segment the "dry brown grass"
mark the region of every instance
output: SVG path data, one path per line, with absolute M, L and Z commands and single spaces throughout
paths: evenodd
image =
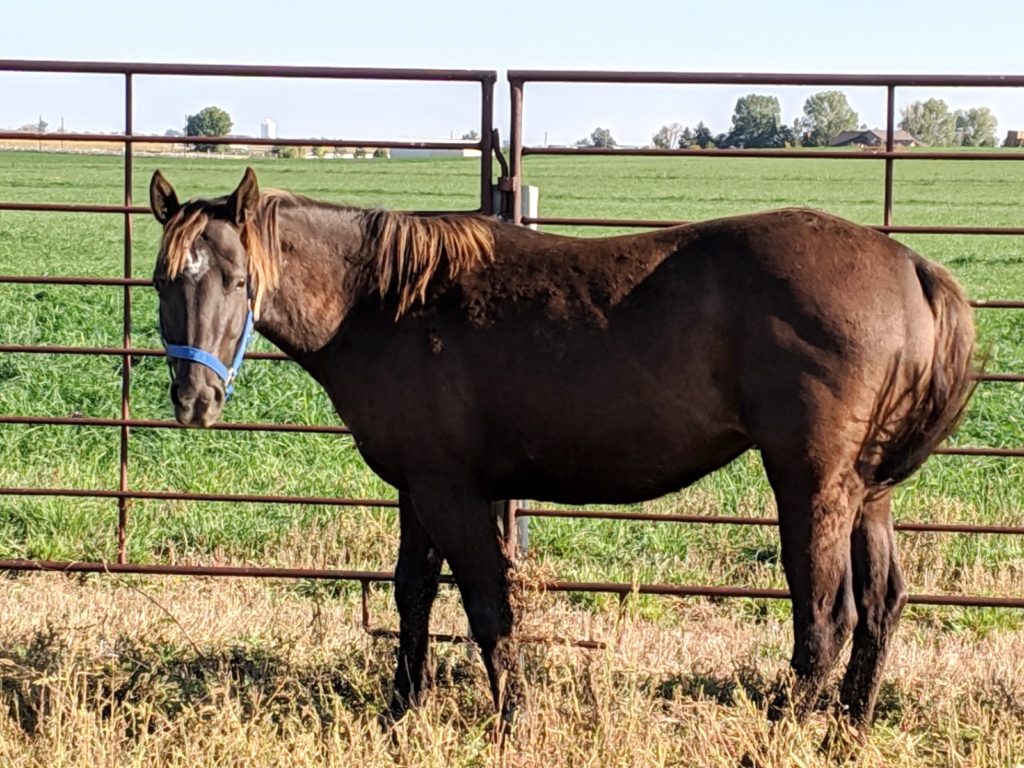
M 41 139 L 5 139 L 0 142 L 0 150 L 21 150 L 55 152 L 97 153 L 114 154 L 121 154 L 124 149 L 124 143 L 115 141 L 105 141 L 101 139 L 90 141 L 64 141 L 58 136 L 53 138 Z M 161 154 L 173 152 L 181 152 L 185 144 L 170 144 L 146 142 L 134 142 L 134 152 L 154 153 Z
M 830 720 L 823 710 L 804 729 L 785 723 L 771 734 L 764 715 L 764 699 L 785 661 L 790 641 L 788 623 L 768 616 L 754 623 L 735 603 L 679 602 L 672 625 L 641 622 L 628 611 L 597 613 L 574 610 L 562 596 L 530 595 L 523 633 L 600 638 L 610 645 L 603 651 L 532 645 L 523 646 L 524 669 L 530 685 L 529 715 L 504 755 L 492 746 L 490 708 L 481 665 L 464 646 L 438 645 L 434 655 L 435 688 L 425 706 L 405 719 L 390 738 L 380 732 L 375 717 L 388 692 L 394 643 L 369 637 L 359 628 L 357 596 L 316 600 L 291 584 L 235 580 L 84 578 L 38 575 L 0 581 L 0 766 L 394 766 L 735 766 L 748 754 L 764 766 L 833 765 L 818 749 Z M 866 766 L 1015 766 L 1024 762 L 1024 631 L 996 629 L 983 634 L 935 630 L 932 622 L 909 617 L 899 633 L 880 700 L 879 719 L 869 743 L 850 764 Z M 446 589 L 436 609 L 436 629 L 457 632 L 465 627 L 456 597 Z M 376 624 L 394 624 L 389 593 L 382 591 L 371 599 Z

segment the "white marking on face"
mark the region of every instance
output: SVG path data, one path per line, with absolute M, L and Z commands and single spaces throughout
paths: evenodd
M 183 266 L 183 271 L 190 276 L 197 277 L 208 269 L 209 255 L 209 251 L 205 246 L 199 245 L 193 245 L 187 254 L 185 262 Z

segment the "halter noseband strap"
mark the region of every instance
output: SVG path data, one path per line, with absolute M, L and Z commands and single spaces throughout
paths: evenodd
M 169 364 L 172 359 L 183 359 L 203 365 L 215 372 L 225 385 L 225 397 L 230 397 L 234 390 L 233 383 L 240 370 L 246 350 L 250 342 L 254 326 L 252 303 L 250 298 L 243 332 L 241 336 L 230 368 L 226 367 L 217 356 L 205 350 L 195 347 L 180 345 L 175 345 L 167 343 L 161 326 L 161 340 L 166 352 Z

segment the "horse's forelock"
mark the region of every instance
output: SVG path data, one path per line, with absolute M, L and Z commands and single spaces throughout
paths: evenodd
M 161 254 L 168 278 L 173 280 L 182 272 L 189 259 L 189 254 L 196 239 L 205 230 L 210 218 L 203 208 L 186 206 L 177 212 L 166 224 L 162 239 Z
M 267 290 L 276 287 L 279 279 L 279 246 L 277 206 L 280 200 L 290 198 L 288 194 L 269 189 L 262 195 L 257 211 L 243 225 L 238 235 L 247 254 L 247 270 L 253 298 L 253 315 L 258 320 L 263 299 Z M 212 217 L 206 206 L 184 206 L 165 226 L 162 242 L 161 252 L 168 278 L 173 280 L 181 274 L 189 260 L 189 255 L 196 240 L 208 225 Z

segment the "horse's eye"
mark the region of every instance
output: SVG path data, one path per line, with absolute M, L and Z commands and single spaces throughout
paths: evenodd
M 246 278 L 241 278 L 236 281 L 235 286 L 235 290 L 244 288 L 246 285 Z

